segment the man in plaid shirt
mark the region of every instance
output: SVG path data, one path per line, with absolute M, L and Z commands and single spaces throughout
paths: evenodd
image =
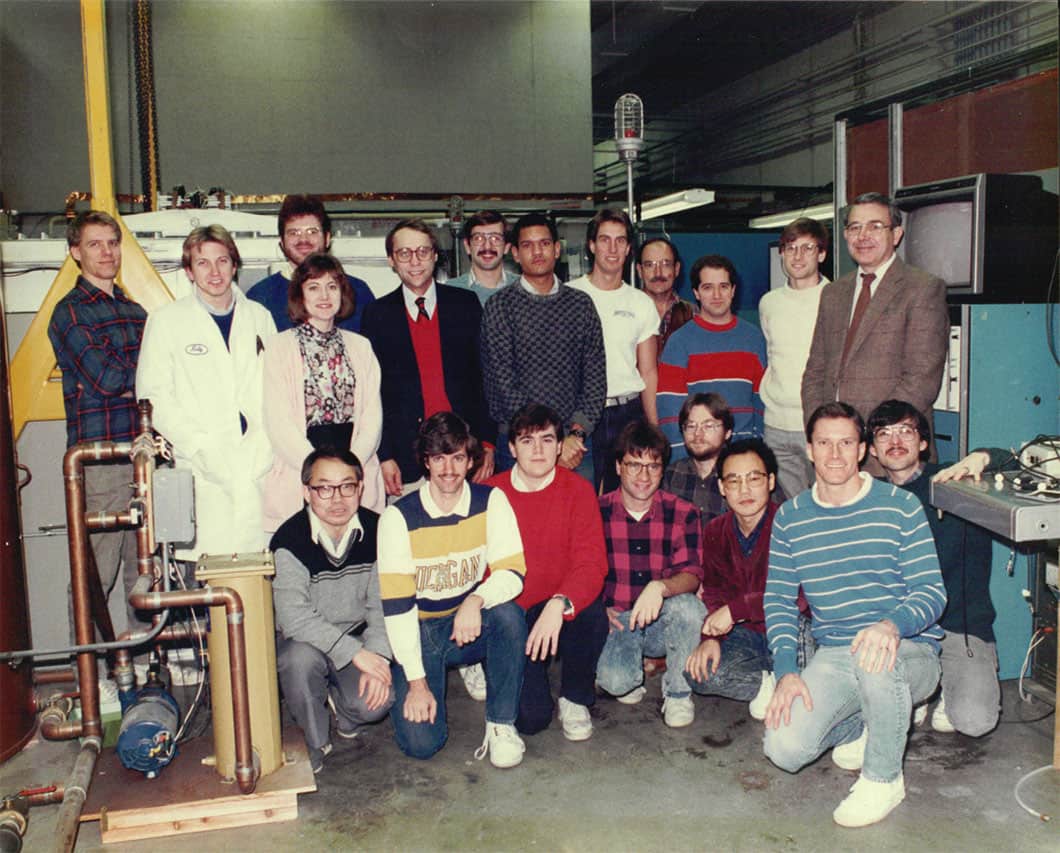
M 662 679 L 664 721 L 674 728 L 690 725 L 694 719 L 694 707 L 690 689 L 682 673 L 685 662 L 697 645 L 707 610 L 695 594 L 703 578 L 699 511 L 690 503 L 660 490 L 662 474 L 669 457 L 668 439 L 655 427 L 642 421 L 633 421 L 619 434 L 614 447 L 620 487 L 600 498 L 609 569 L 602 593 L 611 629 L 597 667 L 597 685 L 626 704 L 635 704 L 644 697 L 643 657 L 667 657 L 667 670 Z
M 68 250 L 81 271 L 73 288 L 56 305 L 47 331 L 61 371 L 67 427 L 67 447 L 81 442 L 131 440 L 137 432 L 138 420 L 134 383 L 146 313 L 140 305 L 130 300 L 115 282 L 121 262 L 121 229 L 107 212 L 89 211 L 79 214 L 67 227 Z M 91 542 L 104 592 L 108 597 L 114 587 L 123 561 L 126 595 L 137 577 L 135 537 L 133 531 L 118 530 L 92 534 Z M 91 511 L 116 512 L 126 509 L 131 496 L 132 464 L 127 461 L 85 466 L 86 503 Z M 128 627 L 135 628 L 135 611 L 126 604 Z

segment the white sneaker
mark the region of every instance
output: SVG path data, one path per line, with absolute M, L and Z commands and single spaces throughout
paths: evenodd
M 672 728 L 688 727 L 695 719 L 695 708 L 691 695 L 683 697 L 676 697 L 668 696 L 664 698 L 662 710 L 665 724 Z
M 945 699 L 944 694 L 940 694 L 939 700 L 934 709 L 931 716 L 931 725 L 933 730 L 942 733 L 951 733 L 955 731 L 955 728 L 947 714 L 945 707 Z
M 864 827 L 881 821 L 905 799 L 904 778 L 900 775 L 896 780 L 886 783 L 870 781 L 861 775 L 850 789 L 850 793 L 833 812 L 833 819 L 838 825 L 851 828 Z
M 767 709 L 775 691 L 776 681 L 774 673 L 770 671 L 763 670 L 761 684 L 758 693 L 749 704 L 749 712 L 752 717 L 757 720 L 764 720 L 765 718 Z
M 623 695 L 615 697 L 617 701 L 623 704 L 632 705 L 640 703 L 648 692 L 644 686 L 640 686 Z
M 472 699 L 481 702 L 485 702 L 487 695 L 487 689 L 485 673 L 481 664 L 474 664 L 472 665 L 459 667 L 458 669 L 467 690 Z
M 853 741 L 834 747 L 831 754 L 833 763 L 845 770 L 860 770 L 863 764 L 865 750 L 867 742 L 867 727 L 863 727 L 861 735 Z
M 474 756 L 477 760 L 482 760 L 488 752 L 492 764 L 499 768 L 509 768 L 514 767 L 521 763 L 525 749 L 525 745 L 513 725 L 498 724 L 487 721 L 485 737 L 481 746 L 475 751 Z
M 571 702 L 561 697 L 558 701 L 558 717 L 562 726 L 564 737 L 571 741 L 583 741 L 589 739 L 593 730 L 589 710 L 586 706 Z
M 918 727 L 922 725 L 927 717 L 928 711 L 928 705 L 925 703 L 915 707 L 913 713 L 913 723 L 914 727 Z

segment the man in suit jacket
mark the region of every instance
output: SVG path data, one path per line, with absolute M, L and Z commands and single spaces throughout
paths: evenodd
M 801 392 L 804 416 L 837 399 L 850 403 L 864 418 L 885 399 L 908 400 L 928 418 L 939 389 L 947 350 L 949 331 L 945 281 L 904 263 L 894 253 L 902 238 L 901 215 L 889 197 L 875 192 L 858 196 L 848 209 L 843 233 L 851 256 L 858 264 L 858 270 L 844 276 L 823 291 Z M 874 458 L 864 466 L 874 475 L 881 472 Z
M 477 483 L 492 475 L 496 427 L 489 418 L 483 395 L 479 335 L 482 312 L 478 298 L 472 292 L 435 283 L 434 274 L 438 245 L 433 231 L 420 219 L 400 221 L 387 235 L 385 245 L 391 267 L 402 281 L 400 287 L 366 307 L 361 332 L 369 339 L 380 364 L 383 429 L 378 453 L 387 494 L 397 498 L 422 478 L 422 467 L 413 449 L 421 422 L 435 412 L 451 410 L 465 418 L 486 450 L 483 461 L 474 478 Z

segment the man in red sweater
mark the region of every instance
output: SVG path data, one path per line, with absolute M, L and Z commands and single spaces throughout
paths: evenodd
M 750 703 L 750 714 L 761 720 L 773 692 L 772 660 L 767 643 L 763 599 L 766 581 L 772 524 L 778 505 L 769 500 L 776 483 L 777 463 L 774 453 L 760 438 L 739 440 L 721 449 L 717 463 L 720 490 L 731 510 L 709 521 L 704 529 L 703 544 L 704 578 L 700 594 L 709 612 L 702 629 L 703 640 L 685 663 L 686 677 L 694 692 L 703 695 L 716 695 Z
M 549 726 L 554 709 L 547 669 L 557 653 L 563 660 L 558 714 L 566 739 L 576 741 L 587 740 L 593 732 L 588 708 L 594 704 L 596 665 L 608 633 L 607 618 L 600 597 L 607 568 L 602 522 L 591 484 L 571 470 L 557 466 L 564 438 L 561 416 L 548 406 L 531 402 L 515 414 L 508 429 L 509 446 L 516 465 L 488 482 L 504 491 L 516 515 L 523 541 L 527 569 L 523 589 L 516 601 L 525 611 L 528 633 L 525 669 L 516 728 L 522 734 L 535 734 Z

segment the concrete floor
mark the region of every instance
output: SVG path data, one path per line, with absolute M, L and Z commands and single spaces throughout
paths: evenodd
M 650 679 L 648 697 L 636 707 L 601 698 L 593 712 L 595 732 L 587 743 L 567 743 L 557 724 L 527 741 L 527 754 L 520 768 L 502 771 L 472 757 L 483 736 L 483 706 L 470 700 L 454 672 L 450 680 L 451 737 L 445 749 L 429 763 L 404 758 L 393 744 L 388 721 L 351 743 L 339 741 L 318 778 L 319 791 L 299 798 L 299 820 L 103 847 L 97 822 L 81 824 L 78 851 L 186 851 L 457 850 L 712 850 L 1005 851 L 1060 850 L 1060 770 L 1024 788 L 1036 809 L 1054 814 L 1054 823 L 1042 823 L 1018 808 L 1012 788 L 1024 773 L 1051 762 L 1053 720 L 1047 715 L 1053 706 L 1040 700 L 1022 704 L 1013 681 L 1004 683 L 1003 721 L 994 732 L 978 740 L 922 728 L 913 734 L 905 763 L 907 799 L 885 822 L 859 831 L 835 827 L 830 815 L 857 775 L 836 768 L 827 756 L 794 776 L 774 768 L 761 754 L 761 725 L 748 716 L 745 704 L 696 697 L 697 719 L 689 729 L 668 730 L 661 721 L 658 677 Z M 0 767 L 0 793 L 64 779 L 71 768 L 76 744 L 35 742 Z M 32 809 L 24 850 L 50 849 L 58 806 Z M 179 757 L 164 773 L 179 773 Z

